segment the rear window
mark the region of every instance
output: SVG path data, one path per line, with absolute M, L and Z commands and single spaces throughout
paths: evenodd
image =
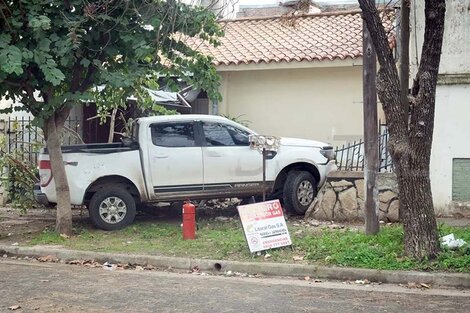
M 154 145 L 166 147 L 195 147 L 194 128 L 192 122 L 179 122 L 177 123 L 169 123 L 155 124 L 151 126 L 152 132 L 152 141 Z

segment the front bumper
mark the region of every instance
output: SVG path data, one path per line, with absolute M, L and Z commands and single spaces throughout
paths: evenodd
M 328 176 L 329 174 L 330 173 L 337 170 L 336 160 L 331 160 L 327 163 L 325 173 L 325 176 Z
M 39 184 L 35 184 L 33 190 L 34 198 L 36 202 L 45 206 L 50 206 L 51 204 L 48 199 L 46 195 L 46 194 L 41 192 L 41 189 Z

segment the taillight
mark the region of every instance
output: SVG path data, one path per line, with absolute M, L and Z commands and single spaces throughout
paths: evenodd
M 52 179 L 52 175 L 51 164 L 49 160 L 40 160 L 39 163 L 39 169 L 40 183 L 41 187 L 45 187 L 50 183 Z

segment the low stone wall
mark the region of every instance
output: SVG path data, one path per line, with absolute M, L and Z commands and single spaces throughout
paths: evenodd
M 317 202 L 313 208 L 307 212 L 306 217 L 320 220 L 339 221 L 351 221 L 364 219 L 364 181 L 363 172 L 339 171 L 333 173 L 327 180 L 326 184 L 319 193 L 317 198 Z M 377 185 L 378 189 L 379 213 L 379 219 L 384 221 L 393 222 L 398 221 L 398 209 L 399 205 L 398 194 L 398 188 L 395 174 L 391 173 L 379 173 Z

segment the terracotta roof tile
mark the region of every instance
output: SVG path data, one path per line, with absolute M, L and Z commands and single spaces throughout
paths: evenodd
M 215 48 L 207 44 L 198 45 L 201 52 L 213 56 L 215 65 L 221 65 L 280 62 L 323 60 L 333 60 L 338 59 L 343 60 L 348 58 L 355 59 L 362 56 L 362 20 L 360 11 L 343 12 L 309 15 L 298 17 L 294 26 L 289 26 L 282 23 L 283 17 L 237 19 L 220 22 L 225 29 L 225 37 L 221 37 L 221 45 Z
M 351 59 L 362 57 L 362 20 L 360 11 L 339 12 L 299 16 L 295 22 L 295 26 L 289 26 L 282 23 L 283 17 L 237 19 L 220 21 L 225 31 L 225 36 L 220 39 L 221 45 L 214 47 L 204 43 L 198 45 L 201 52 L 213 56 L 215 65 L 222 65 L 260 63 L 322 60 Z

